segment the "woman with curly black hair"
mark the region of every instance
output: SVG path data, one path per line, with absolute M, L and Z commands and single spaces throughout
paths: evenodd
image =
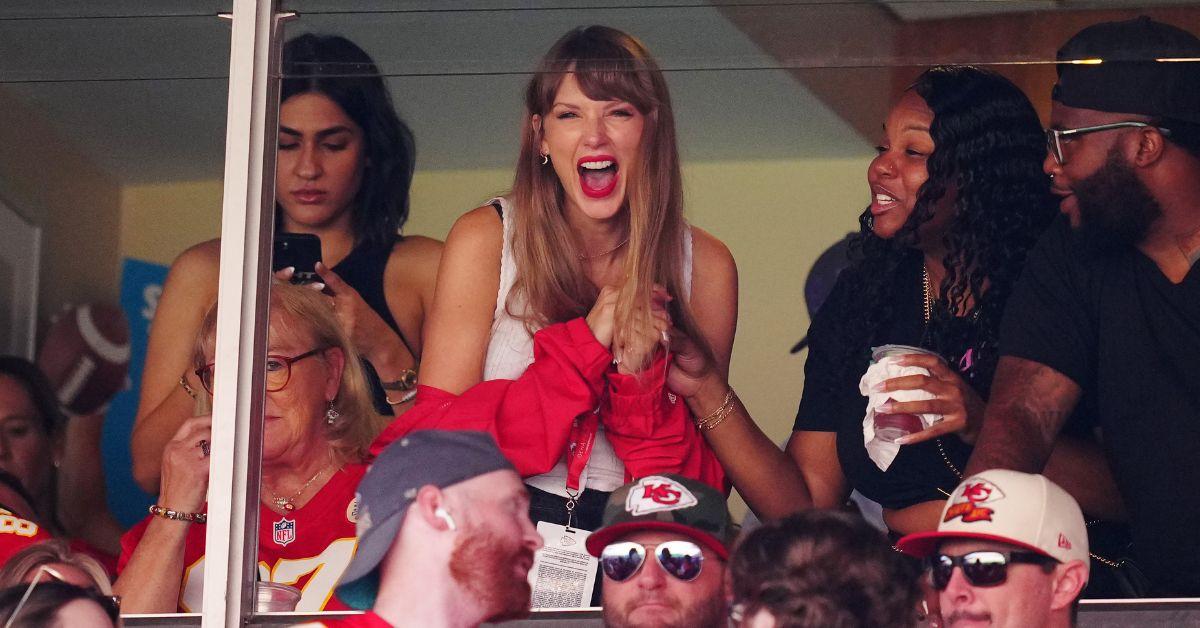
M 1027 253 L 1055 215 L 1055 201 L 1040 167 L 1046 151 L 1038 115 L 1022 92 L 1009 81 L 989 71 L 961 66 L 929 68 L 897 101 L 884 124 L 882 141 L 867 172 L 873 201 L 860 217 L 861 230 L 851 243 L 852 260 L 812 323 L 803 397 L 786 455 L 778 450 L 754 424 L 729 387 L 679 337 L 671 384 L 699 417 L 711 417 L 704 432 L 738 490 L 759 516 L 776 517 L 807 507 L 829 508 L 843 505 L 852 489 L 883 505 L 888 527 L 901 533 L 934 528 L 945 498 L 960 480 L 983 409 L 997 358 L 997 335 L 1004 306 Z M 904 355 L 900 363 L 930 372 L 882 381 L 880 392 L 923 390 L 931 399 L 888 403 L 884 413 L 942 415 L 943 421 L 898 441 L 899 451 L 889 465 L 879 465 L 868 455 L 863 428 L 866 400 L 858 387 L 874 347 L 889 344 L 919 346 L 937 355 Z M 1119 504 L 1103 501 L 1112 480 L 1098 448 L 1078 446 L 1057 449 L 1046 472 L 1104 513 L 1119 510 Z

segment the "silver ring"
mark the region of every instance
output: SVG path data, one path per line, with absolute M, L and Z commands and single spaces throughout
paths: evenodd
M 661 333 L 662 343 L 670 345 L 670 337 L 667 330 L 662 330 Z

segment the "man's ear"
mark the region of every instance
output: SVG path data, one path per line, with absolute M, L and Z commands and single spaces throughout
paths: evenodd
M 1161 159 L 1165 150 L 1166 139 L 1158 128 L 1139 128 L 1137 149 L 1132 161 L 1136 167 L 1145 167 L 1153 165 Z
M 436 513 L 446 507 L 446 496 L 437 486 L 427 485 L 419 489 L 413 505 L 413 511 L 410 511 L 409 516 L 417 515 L 430 527 L 436 530 L 448 530 L 449 526 L 447 521 Z
M 1051 609 L 1056 610 L 1069 607 L 1079 596 L 1087 582 L 1089 571 L 1087 566 L 1081 561 L 1076 560 L 1056 567 L 1054 574 Z

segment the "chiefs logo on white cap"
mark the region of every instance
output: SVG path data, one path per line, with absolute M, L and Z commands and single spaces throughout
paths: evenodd
M 991 521 L 994 509 L 980 506 L 982 504 L 995 502 L 1004 498 L 1004 493 L 992 483 L 982 479 L 970 479 L 960 487 L 961 492 L 957 497 L 967 500 L 962 502 L 956 502 L 946 509 L 943 521 L 948 522 L 960 516 L 965 524 L 977 521 Z
M 642 479 L 630 488 L 626 501 L 626 511 L 635 516 L 639 516 L 656 512 L 674 510 L 691 507 L 697 504 L 698 500 L 688 489 L 677 482 L 668 478 L 660 476 L 649 476 Z

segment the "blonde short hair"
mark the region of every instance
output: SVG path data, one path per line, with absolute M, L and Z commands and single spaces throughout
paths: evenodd
M 338 320 L 328 299 L 313 289 L 273 280 L 271 287 L 270 306 L 275 333 L 308 337 L 318 346 L 341 349 L 345 362 L 337 394 L 332 405 L 341 417 L 332 424 L 325 426 L 325 435 L 330 444 L 336 461 L 340 464 L 365 460 L 371 443 L 392 418 L 377 413 L 360 355 L 354 348 Z M 204 319 L 196 341 L 194 360 L 197 368 L 204 368 L 206 355 L 211 354 L 215 343 L 216 319 L 215 302 Z

